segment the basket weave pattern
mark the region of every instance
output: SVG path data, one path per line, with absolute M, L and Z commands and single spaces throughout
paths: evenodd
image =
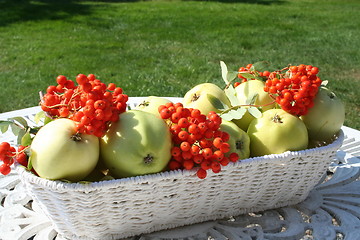
M 118 239 L 155 231 L 238 215 L 243 213 L 254 212 L 295 204 L 304 200 L 312 189 L 322 178 L 343 140 L 343 132 L 340 132 L 339 137 L 332 143 L 326 146 L 302 151 L 279 154 L 247 159 L 236 163 L 231 163 L 216 174 L 209 171 L 207 178 L 202 180 L 195 176 L 195 171 L 174 171 L 142 176 L 86 184 L 51 181 L 37 177 L 21 167 L 17 168 L 23 183 L 33 198 L 52 221 L 59 234 L 70 239 Z
M 343 141 L 343 132 L 332 144 L 322 147 L 300 151 L 247 159 L 236 163 L 231 163 L 216 174 L 209 172 L 207 178 L 202 180 L 197 178 L 194 171 L 175 171 L 135 177 L 86 184 L 51 181 L 37 177 L 21 167 L 17 168 L 23 183 L 33 198 L 52 221 L 59 234 L 70 239 L 118 239 L 170 228 L 252 212 L 291 205 L 303 201 L 308 195 L 311 190 L 321 179 Z

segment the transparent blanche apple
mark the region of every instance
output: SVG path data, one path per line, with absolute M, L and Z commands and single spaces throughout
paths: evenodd
M 99 139 L 93 135 L 81 134 L 77 133 L 75 128 L 76 126 L 75 122 L 69 119 L 57 119 L 42 127 L 35 136 L 30 147 L 30 160 L 33 167 L 36 172 L 40 177 L 53 180 L 64 179 L 74 182 L 79 181 L 83 179 L 94 170 L 98 162 L 99 156 Z
M 230 138 L 228 142 L 230 145 L 230 150 L 228 154 L 232 153 L 233 152 L 237 153 L 239 155 L 239 159 L 244 159 L 249 158 L 250 154 L 250 139 L 247 133 L 240 128 L 234 123 L 231 121 L 222 120 L 222 122 L 220 126 L 220 130 L 226 132 L 230 135 Z
M 154 114 L 159 117 L 160 117 L 160 115 L 158 111 L 158 107 L 167 103 L 171 102 L 171 101 L 165 98 L 156 96 L 149 96 L 142 102 L 138 105 L 137 105 L 135 109 L 147 112 Z
M 184 95 L 183 102 L 184 107 L 189 108 L 199 109 L 201 113 L 206 115 L 211 111 L 220 112 L 216 105 L 215 107 L 212 102 L 209 100 L 209 96 L 207 95 L 211 95 L 221 101 L 225 106 L 230 107 L 230 102 L 225 93 L 221 88 L 216 85 L 212 83 L 203 83 L 198 85 L 191 89 Z
M 340 130 L 345 120 L 345 109 L 343 104 L 341 100 L 332 91 L 327 88 L 322 86 L 319 90 L 314 100 L 314 106 L 310 108 L 307 114 L 300 117 L 308 128 L 309 138 L 314 141 L 322 141 L 329 142 Z
M 128 177 L 156 173 L 163 171 L 166 167 L 171 157 L 171 150 L 172 144 L 170 131 L 165 122 L 160 118 L 151 113 L 138 110 L 130 110 L 121 114 L 118 122 L 112 123 L 108 131 L 100 141 L 100 149 L 101 160 L 109 169 L 111 175 L 117 178 Z
M 305 150 L 308 146 L 308 134 L 306 126 L 301 119 L 281 109 L 270 109 L 263 113 L 262 117 L 253 120 L 250 124 L 247 132 L 250 138 L 250 154 L 252 157 L 273 154 L 277 154 L 289 151 Z
M 249 80 L 243 83 L 238 86 L 235 89 L 237 96 L 240 105 L 246 105 L 249 98 L 257 94 L 256 101 L 252 104 L 258 106 L 262 106 L 262 111 L 265 111 L 274 108 L 276 104 L 274 100 L 270 97 L 268 93 L 263 90 L 265 85 L 263 81 L 257 80 Z M 246 131 L 251 121 L 255 119 L 249 112 L 246 112 L 242 118 L 233 120 L 240 128 Z

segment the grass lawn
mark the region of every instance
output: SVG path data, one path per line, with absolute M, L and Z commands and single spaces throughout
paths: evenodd
M 324 80 L 329 80 L 329 87 L 337 93 L 346 105 L 346 125 L 360 130 L 360 32 L 358 26 L 360 19 L 360 4 L 358 0 L 302 0 L 176 1 L 119 1 L 113 0 L 103 1 L 39 0 L 35 1 L 25 0 L 0 0 L 0 112 L 8 111 L 38 105 L 38 92 L 55 83 L 56 76 L 62 74 L 72 79 L 79 73 L 87 74 L 92 73 L 105 82 L 113 82 L 121 86 L 129 96 L 145 96 L 149 95 L 172 96 L 183 96 L 187 90 L 199 83 L 211 81 L 223 87 L 220 72 L 219 60 L 223 60 L 231 70 L 235 70 L 249 63 L 265 60 L 270 62 L 274 68 L 284 67 L 289 64 L 310 64 L 320 68 L 320 77 Z

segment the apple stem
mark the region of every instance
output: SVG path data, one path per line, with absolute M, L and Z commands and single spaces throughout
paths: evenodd
M 153 155 L 152 157 L 149 153 L 145 158 L 144 156 L 144 162 L 145 164 L 149 164 L 153 162 Z
M 241 141 L 236 141 L 235 144 L 237 150 L 241 150 L 243 147 L 243 142 Z
M 276 113 L 272 120 L 273 122 L 278 123 L 283 123 L 281 120 L 280 116 L 277 114 Z
M 194 102 L 200 98 L 200 95 L 198 95 L 195 93 L 192 98 L 191 101 L 192 102 Z
M 81 135 L 78 131 L 76 134 L 75 132 L 75 134 L 71 136 L 71 139 L 76 142 L 80 142 L 82 140 Z
M 145 100 L 142 102 L 137 106 L 142 106 L 146 107 L 149 106 L 150 102 Z

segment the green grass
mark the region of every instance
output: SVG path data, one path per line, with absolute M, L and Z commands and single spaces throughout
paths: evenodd
M 337 93 L 346 105 L 346 125 L 360 130 L 360 73 L 359 69 L 360 57 L 360 33 L 358 29 L 360 6 L 358 0 L 286 0 L 208 1 L 101 1 L 89 1 L 53 0 L 23 1 L 0 0 L 0 100 L 0 112 L 8 111 L 38 105 L 38 92 L 53 84 L 57 75 L 61 74 L 73 78 L 79 73 L 93 73 L 106 83 L 113 82 L 121 86 L 129 96 L 145 96 L 149 95 L 172 96 L 183 96 L 185 92 L 198 83 L 213 82 L 222 87 L 219 60 L 225 61 L 230 69 L 234 70 L 249 63 L 265 60 L 270 62 L 274 68 L 283 67 L 289 64 L 310 64 L 320 67 L 320 78 L 329 80 L 329 87 Z

